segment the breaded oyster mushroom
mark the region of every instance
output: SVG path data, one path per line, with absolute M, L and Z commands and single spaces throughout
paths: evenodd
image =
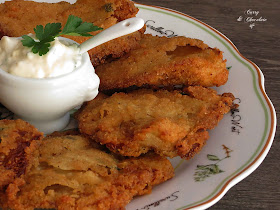
M 96 143 L 90 142 L 86 137 L 79 135 L 62 135 L 57 133 L 44 139 L 39 151 L 39 165 L 35 167 L 22 179 L 18 179 L 8 186 L 3 204 L 5 208 L 17 209 L 51 208 L 72 210 L 77 209 L 100 209 L 104 210 L 111 209 L 124 209 L 125 205 L 129 203 L 134 196 L 149 193 L 153 185 L 159 184 L 173 177 L 174 172 L 170 162 L 165 158 L 151 153 L 141 157 L 135 158 L 124 158 L 115 156 Z
M 171 157 L 179 156 L 185 159 L 190 159 L 202 148 L 209 136 L 207 129 L 213 129 L 223 117 L 223 115 L 230 111 L 234 97 L 230 94 L 217 95 L 216 91 L 198 86 L 193 87 L 188 87 L 185 91 L 186 95 L 176 91 L 158 90 L 160 91 L 146 90 L 139 90 L 128 93 L 116 93 L 110 97 L 100 94 L 93 100 L 85 104 L 82 108 L 76 115 L 81 133 L 90 136 L 91 139 L 104 145 L 112 151 L 125 156 L 138 156 L 152 150 L 161 155 Z
M 140 46 L 119 59 L 97 67 L 96 72 L 100 79 L 100 90 L 102 91 L 114 89 L 123 89 L 132 86 L 142 87 L 147 85 L 153 87 L 164 86 L 168 87 L 176 85 L 182 85 L 187 86 L 194 85 L 198 85 L 206 87 L 219 86 L 224 85 L 228 79 L 228 71 L 226 68 L 226 60 L 223 59 L 223 54 L 219 49 L 211 48 L 200 40 L 183 37 L 174 37 L 170 38 L 153 36 L 146 33 L 140 42 Z
M 12 37 L 19 37 L 25 34 L 34 33 L 34 29 L 37 25 L 41 25 L 45 26 L 48 23 L 53 23 L 60 22 L 64 26 L 69 15 L 74 15 L 79 17 L 84 21 L 93 23 L 101 28 L 105 29 L 119 22 L 128 18 L 135 17 L 138 11 L 133 2 L 129 0 L 78 0 L 73 4 L 66 2 L 51 3 L 20 0 L 14 0 L 12 1 L 7 1 L 0 5 L 0 38 L 5 35 Z M 104 63 L 108 57 L 111 58 L 119 57 L 137 46 L 139 41 L 144 33 L 145 29 L 143 29 L 111 41 L 94 48 L 89 51 L 89 55 L 94 66 Z M 73 36 L 68 37 L 69 38 L 79 43 L 84 42 L 91 37 Z M 102 30 L 90 33 L 94 35 L 101 32 Z

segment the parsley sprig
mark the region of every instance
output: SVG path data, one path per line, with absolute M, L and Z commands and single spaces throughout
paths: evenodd
M 103 29 L 99 27 L 94 25 L 93 23 L 83 22 L 82 19 L 73 15 L 70 15 L 62 31 L 61 28 L 61 23 L 49 23 L 44 27 L 41 25 L 37 25 L 34 29 L 35 35 L 38 40 L 38 41 L 27 35 L 23 35 L 21 41 L 23 45 L 24 46 L 28 47 L 32 47 L 32 51 L 35 55 L 37 53 L 41 56 L 45 54 L 49 51 L 50 43 L 55 40 L 55 38 L 62 35 L 79 36 L 94 36 L 89 33 L 89 32 L 98 31 L 96 30 L 101 30 Z

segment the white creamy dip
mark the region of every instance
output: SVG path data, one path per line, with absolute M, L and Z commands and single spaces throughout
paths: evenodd
M 71 44 L 65 41 L 56 39 L 51 43 L 50 49 L 48 53 L 40 57 L 39 54 L 34 54 L 31 50 L 31 48 L 23 46 L 19 38 L 11 37 L 4 36 L 0 41 L 0 68 L 5 71 L 11 74 L 23 77 L 34 78 L 42 78 L 55 77 L 69 73 L 81 65 L 82 56 L 79 52 L 79 47 L 75 44 Z

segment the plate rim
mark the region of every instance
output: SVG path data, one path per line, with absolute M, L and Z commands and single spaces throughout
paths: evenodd
M 178 209 L 195 209 L 208 208 L 218 202 L 226 193 L 229 189 L 251 174 L 258 166 L 262 163 L 271 147 L 275 136 L 276 126 L 276 112 L 274 107 L 271 101 L 267 95 L 265 91 L 264 80 L 264 76 L 262 72 L 258 66 L 253 62 L 241 54 L 235 45 L 231 41 L 230 39 L 216 29 L 205 23 L 191 16 L 181 12 L 169 8 L 158 6 L 150 5 L 139 3 L 135 3 L 136 7 L 140 9 L 144 9 L 172 16 L 189 22 L 197 26 L 205 31 L 215 38 L 225 46 L 236 59 L 248 68 L 251 72 L 253 76 L 253 84 L 255 93 L 263 108 L 265 117 L 265 121 L 264 132 L 261 138 L 260 144 L 256 150 L 250 158 L 239 168 L 235 172 L 228 176 L 221 182 L 218 185 L 213 191 L 212 193 L 199 201 L 194 201 L 196 202 L 177 208 Z M 193 22 L 186 19 L 188 19 L 195 21 Z M 254 75 L 255 72 L 258 75 Z M 239 171 L 241 167 L 242 171 Z M 226 45 L 229 44 L 230 46 Z M 233 49 L 229 48 L 232 47 Z

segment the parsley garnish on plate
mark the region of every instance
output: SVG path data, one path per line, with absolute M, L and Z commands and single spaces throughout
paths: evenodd
M 31 37 L 27 35 L 23 35 L 21 41 L 23 45 L 24 46 L 28 47 L 32 47 L 32 51 L 35 55 L 37 53 L 41 56 L 45 54 L 49 51 L 50 43 L 55 40 L 55 38 L 62 35 L 79 36 L 94 36 L 88 33 L 99 30 L 103 29 L 99 27 L 94 25 L 93 23 L 83 22 L 82 19 L 73 15 L 70 15 L 63 29 L 62 31 L 61 28 L 61 23 L 49 23 L 44 27 L 41 25 L 37 25 L 34 29 L 35 35 L 38 40 L 39 41 L 36 41 Z

